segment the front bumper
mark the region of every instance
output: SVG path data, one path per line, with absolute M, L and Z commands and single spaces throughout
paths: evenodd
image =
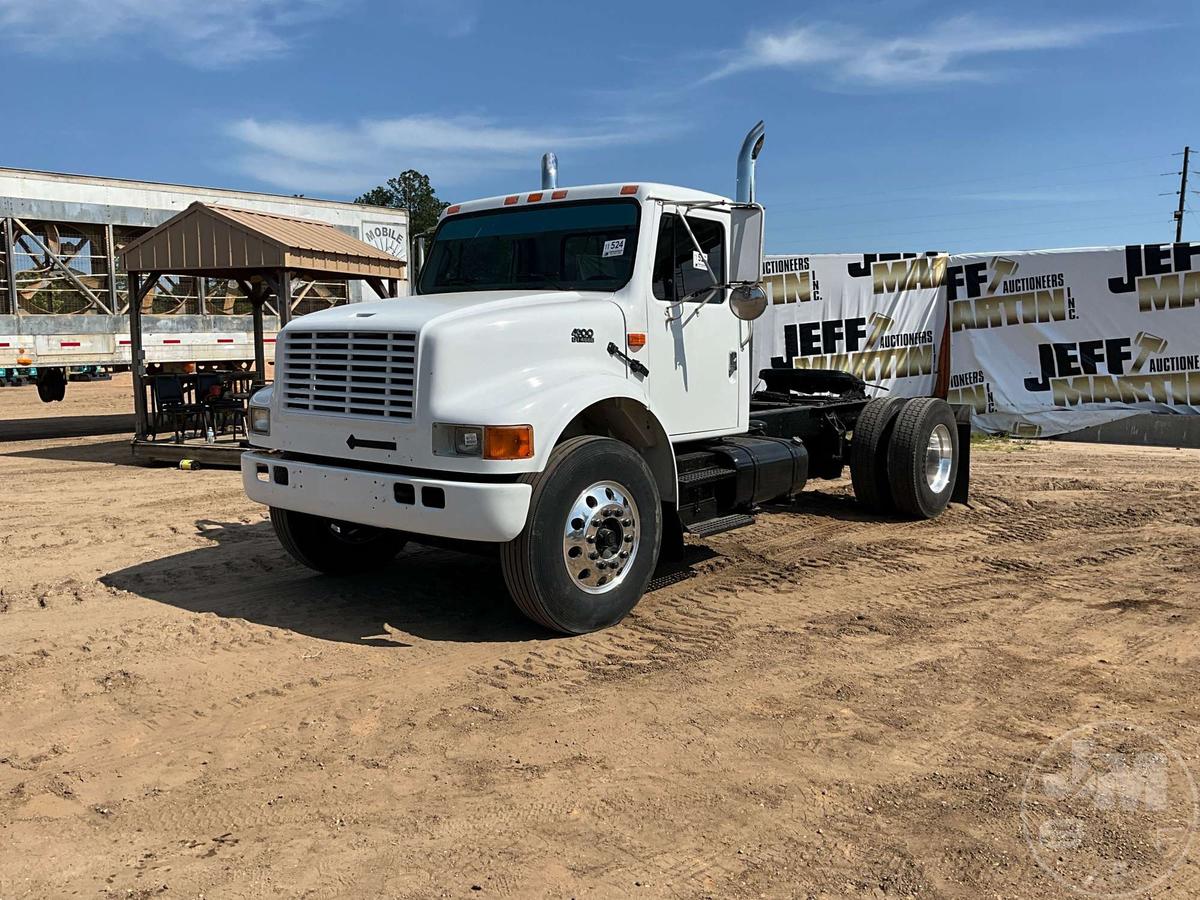
M 423 478 L 284 459 L 268 452 L 248 451 L 241 456 L 243 485 L 249 498 L 265 505 L 350 522 L 433 536 L 473 541 L 502 542 L 516 537 L 525 525 L 532 487 L 523 483 L 480 483 Z

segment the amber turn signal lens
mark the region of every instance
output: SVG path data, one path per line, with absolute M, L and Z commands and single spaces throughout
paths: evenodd
M 533 426 L 523 425 L 521 426 L 489 426 L 485 428 L 483 458 L 497 460 L 525 459 L 533 457 Z
M 645 333 L 629 332 L 627 335 L 628 346 L 632 349 L 639 349 L 646 344 L 647 338 Z

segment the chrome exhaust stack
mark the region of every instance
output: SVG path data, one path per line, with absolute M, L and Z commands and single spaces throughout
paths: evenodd
M 760 120 L 746 135 L 739 153 L 737 165 L 736 198 L 737 203 L 755 203 L 755 168 L 757 158 L 761 151 L 765 137 L 765 127 L 764 122 Z
M 548 152 L 543 155 L 542 160 L 542 174 L 541 185 L 543 190 L 551 190 L 557 188 L 558 184 L 558 163 L 556 155 L 552 152 Z

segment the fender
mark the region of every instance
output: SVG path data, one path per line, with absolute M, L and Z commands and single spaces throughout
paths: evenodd
M 569 302 L 535 301 L 435 322 L 423 332 L 421 352 L 422 388 L 428 422 L 531 425 L 534 433 L 534 455 L 531 459 L 487 462 L 487 470 L 502 474 L 542 471 L 560 434 L 579 413 L 599 402 L 616 399 L 646 409 L 646 388 L 640 377 L 631 375 L 627 362 L 608 353 L 607 344 L 626 345 L 626 325 L 621 308 L 607 297 L 577 297 Z M 442 468 L 459 462 L 445 458 Z M 477 470 L 478 461 L 461 463 Z
M 661 500 L 674 504 L 678 498 L 677 468 L 673 447 L 662 423 L 646 404 L 644 394 L 630 390 L 634 382 L 614 383 L 612 379 L 596 378 L 583 385 L 572 385 L 570 390 L 556 393 L 546 411 L 552 423 L 547 432 L 554 438 L 546 444 L 547 457 L 550 450 L 564 439 L 581 434 L 606 434 L 623 441 L 638 451 L 646 461 L 659 487 Z M 580 407 L 580 401 L 585 398 L 591 399 Z M 544 457 L 538 471 L 545 467 Z

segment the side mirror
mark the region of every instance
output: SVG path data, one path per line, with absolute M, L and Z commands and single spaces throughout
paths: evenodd
M 735 206 L 731 211 L 731 248 L 728 281 L 735 286 L 730 295 L 731 310 L 737 318 L 748 321 L 756 319 L 764 313 L 768 302 L 768 296 L 761 283 L 763 276 L 763 254 L 764 212 L 762 207 L 756 204 Z
M 731 210 L 731 249 L 727 282 L 734 284 L 759 284 L 763 278 L 764 212 L 762 207 L 755 204 L 733 206 Z
M 749 321 L 759 318 L 765 311 L 768 304 L 768 294 L 760 283 L 742 284 L 732 289 L 730 296 L 730 309 L 738 319 Z

